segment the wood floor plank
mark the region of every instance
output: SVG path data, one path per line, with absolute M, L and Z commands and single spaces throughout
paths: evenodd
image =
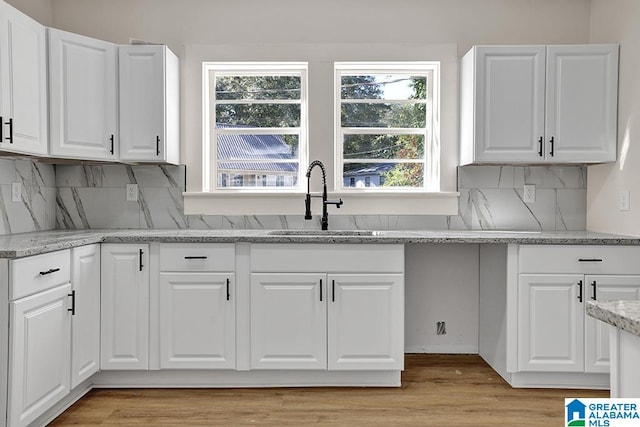
M 406 355 L 401 388 L 275 388 L 247 389 L 94 389 L 52 422 L 50 426 L 186 426 L 240 426 L 247 425 L 292 426 L 312 424 L 327 426 L 518 426 L 530 427 L 562 425 L 564 418 L 564 397 L 609 397 L 609 391 L 545 389 L 513 389 L 477 355 Z

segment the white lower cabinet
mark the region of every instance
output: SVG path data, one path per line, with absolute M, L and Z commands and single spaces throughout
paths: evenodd
M 177 273 L 160 273 L 159 311 L 160 315 L 160 369 L 231 369 L 235 368 L 235 303 L 231 293 L 235 280 L 234 274 L 224 273 L 198 272 L 190 273 L 181 272 Z
M 149 288 L 148 245 L 124 244 L 102 244 L 101 260 L 101 370 L 146 370 L 149 366 Z
M 522 246 L 520 250 L 520 272 L 518 282 L 518 370 L 526 372 L 568 372 L 609 373 L 609 349 L 608 330 L 605 324 L 586 315 L 585 306 L 586 300 L 640 299 L 640 270 L 636 260 L 640 253 L 640 247 L 564 246 L 551 247 L 545 246 Z M 538 271 L 546 271 L 551 274 L 531 274 Z
M 584 278 L 580 275 L 560 275 L 520 274 L 518 293 L 519 297 L 518 304 L 519 319 L 518 326 L 518 352 L 519 370 L 524 371 L 545 371 L 582 372 L 584 368 L 584 349 L 583 338 L 584 310 L 582 302 L 578 300 L 579 292 L 579 284 Z
M 328 305 L 328 369 L 333 370 L 370 370 L 399 369 L 403 368 L 404 346 L 404 274 L 333 274 L 328 276 L 327 284 L 331 287 Z
M 24 426 L 31 423 L 69 393 L 71 381 L 70 369 L 71 365 L 71 329 L 73 300 L 70 279 L 70 250 L 56 252 L 12 260 L 8 262 L 9 280 L 9 345 L 7 422 L 8 426 Z
M 9 379 L 8 426 L 26 426 L 69 393 L 70 387 L 70 342 L 71 318 L 69 296 L 71 292 L 71 284 L 67 283 L 61 286 L 20 299 L 10 304 L 11 315 Z
M 327 369 L 327 339 L 326 274 L 316 273 L 253 273 L 251 279 L 251 369 Z
M 251 302 L 251 369 L 351 370 L 402 370 L 404 357 L 404 247 L 396 245 L 258 245 L 252 245 Z
M 72 265 L 71 274 L 73 302 L 72 311 L 71 384 L 72 389 L 90 377 L 99 370 L 100 364 L 100 244 L 72 248 Z

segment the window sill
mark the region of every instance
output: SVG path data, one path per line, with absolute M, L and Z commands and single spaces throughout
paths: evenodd
M 459 192 L 389 192 L 385 193 L 375 192 L 329 192 L 329 199 L 343 198 L 344 203 L 340 209 L 330 208 L 330 215 L 458 215 Z M 184 192 L 184 213 L 191 215 L 304 215 L 304 193 L 268 193 L 244 192 L 224 193 Z M 320 199 L 314 197 L 312 201 L 313 205 L 312 209 L 314 213 L 321 212 Z

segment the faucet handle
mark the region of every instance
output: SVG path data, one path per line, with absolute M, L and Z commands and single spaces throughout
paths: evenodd
M 332 204 L 336 206 L 338 209 L 343 203 L 343 201 L 340 197 L 340 199 L 336 201 L 337 200 L 327 200 L 323 203 L 325 203 L 325 205 Z

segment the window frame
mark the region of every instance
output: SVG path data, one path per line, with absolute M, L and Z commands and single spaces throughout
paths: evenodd
M 202 82 L 203 86 L 202 95 L 203 129 L 202 189 L 203 193 L 253 193 L 257 194 L 270 193 L 300 193 L 304 191 L 304 175 L 308 161 L 309 148 L 308 143 L 308 62 L 289 61 L 277 62 L 218 62 L 204 61 L 202 65 Z M 221 131 L 216 128 L 215 105 L 216 107 L 215 82 L 216 74 L 251 76 L 284 76 L 299 75 L 301 87 L 300 96 L 300 124 L 298 128 L 291 127 L 283 128 L 261 127 L 246 128 L 252 134 L 259 134 L 298 135 L 298 162 L 297 185 L 293 187 L 265 187 L 261 186 L 241 187 L 217 187 L 218 178 L 217 135 L 237 132 Z M 290 104 L 293 102 L 275 102 L 271 101 L 275 104 Z M 295 163 L 293 160 L 288 162 Z
M 440 157 L 434 138 L 439 137 L 440 81 L 440 61 L 401 61 L 399 62 L 334 62 L 334 190 L 338 192 L 351 193 L 388 193 L 392 194 L 413 193 L 431 193 L 440 191 L 439 167 Z M 341 79 L 343 75 L 354 75 L 354 73 L 361 74 L 402 74 L 422 76 L 427 76 L 427 86 L 425 104 L 426 119 L 424 128 L 346 127 L 342 127 L 341 107 L 343 102 L 341 91 Z M 415 134 L 424 135 L 424 155 L 420 163 L 424 164 L 423 181 L 423 186 L 418 188 L 400 187 L 344 187 L 344 136 L 351 134 L 386 134 L 395 135 Z M 384 99 L 373 103 L 416 103 L 406 100 Z M 388 159 L 366 159 L 366 163 L 390 163 Z M 394 159 L 393 163 L 419 163 L 412 159 Z M 350 161 L 359 159 L 350 159 L 345 163 L 362 163 Z M 353 103 L 354 99 L 347 102 Z

